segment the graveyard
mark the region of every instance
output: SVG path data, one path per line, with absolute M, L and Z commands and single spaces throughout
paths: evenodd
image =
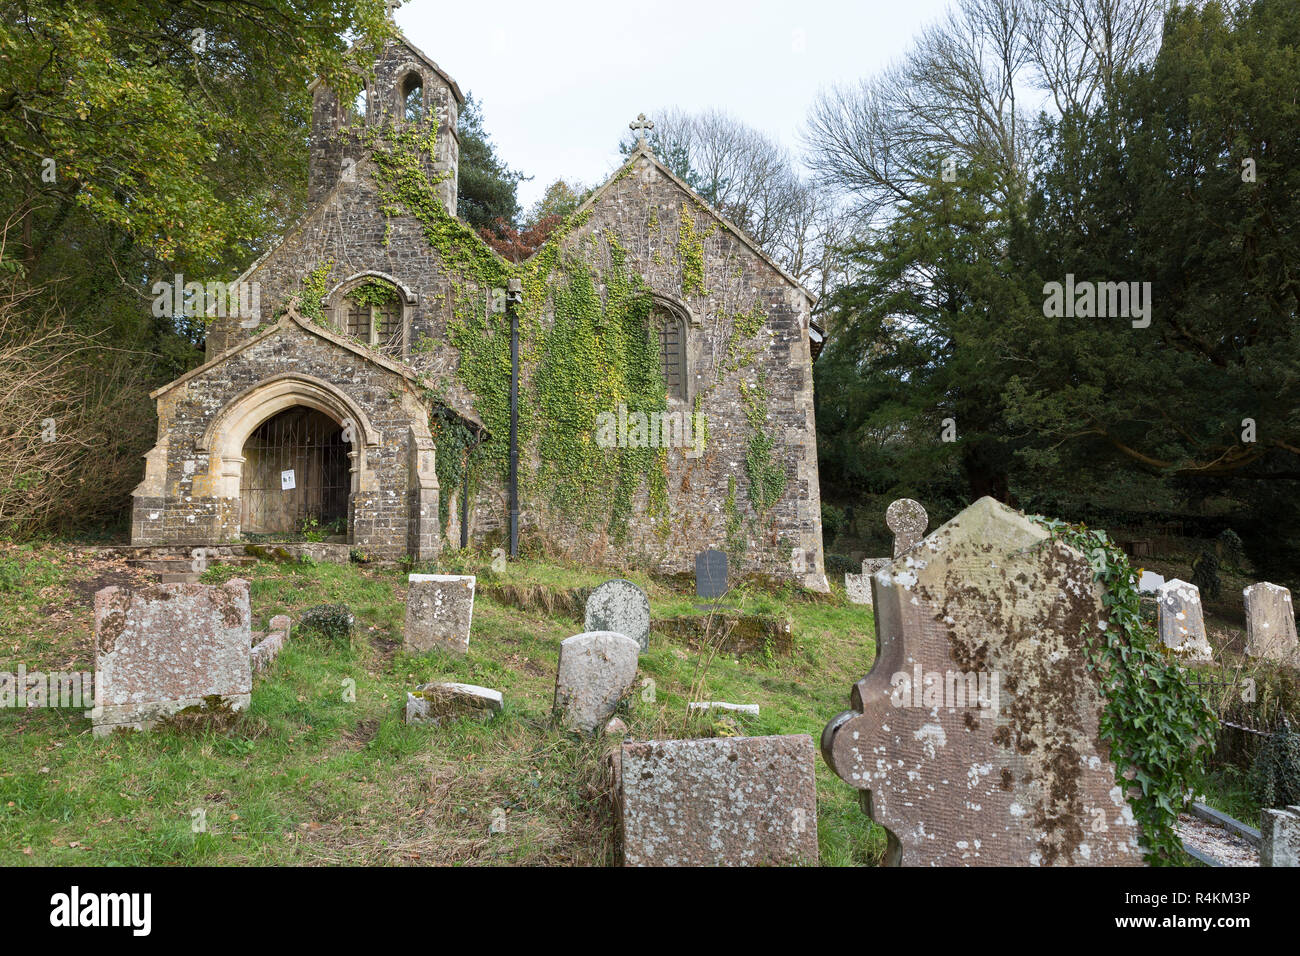
M 90 545 L 5 545 L 2 644 L 51 672 L 96 673 L 95 701 L 39 700 L 0 710 L 0 829 L 5 863 L 120 865 L 200 864 L 375 865 L 1143 865 L 1155 833 L 1165 832 L 1164 864 L 1285 865 L 1295 858 L 1294 820 L 1283 810 L 1265 812 L 1243 788 L 1241 768 L 1185 755 L 1165 783 L 1181 798 L 1168 832 L 1121 791 L 1097 722 L 1114 690 L 1097 684 L 1085 643 L 1095 566 L 1083 557 L 1087 533 L 1056 542 L 1062 527 L 985 499 L 930 535 L 920 503 L 902 500 L 887 513 L 897 556 L 863 561 L 874 604 L 849 580 L 826 592 L 728 578 L 725 559 L 701 554 L 700 577 L 603 572 L 538 556 L 506 563 L 498 552 L 459 551 L 431 568 L 290 556 L 287 549 L 192 564 L 169 585 L 127 549 Z M 1165 712 L 1181 707 L 1221 741 L 1243 712 L 1235 700 L 1248 680 L 1262 707 L 1284 715 L 1296 699 L 1295 630 L 1285 631 L 1284 588 L 1256 586 L 1269 627 L 1208 645 L 1195 587 L 1176 580 L 1149 600 L 1151 642 L 1132 649 L 1178 684 Z M 895 776 L 860 748 L 869 739 L 906 751 Z M 1136 582 L 1137 570 L 1121 559 L 1118 571 Z
M 560 641 L 584 629 L 571 615 L 500 603 L 481 591 L 475 597 L 472 637 L 465 657 L 441 651 L 413 655 L 402 650 L 406 575 L 399 569 L 372 571 L 357 565 L 266 563 L 246 568 L 217 564 L 203 574 L 205 584 L 246 577 L 257 630 L 281 612 L 295 621 L 313 605 L 345 603 L 357 617 L 351 642 L 306 633 L 295 624 L 284 650 L 254 683 L 250 708 L 230 722 L 95 738 L 81 709 L 0 710 L 0 862 L 48 864 L 453 864 L 612 865 L 617 863 L 606 739 L 585 737 L 554 725 L 551 716 Z M 726 598 L 742 614 L 789 614 L 799 639 L 791 656 L 706 654 L 683 639 L 652 634 L 650 650 L 639 660 L 637 687 L 618 715 L 637 739 L 808 734 L 817 740 L 827 717 L 842 708 L 847 689 L 871 663 L 873 632 L 870 610 L 814 596 L 745 589 Z M 87 560 L 83 553 L 50 547 L 25 552 L 6 546 L 0 564 L 21 561 L 28 575 L 19 591 L 5 591 L 2 624 L 6 651 L 18 644 L 23 659 L 92 666 L 92 593 L 106 583 L 142 586 L 157 576 L 126 569 L 121 559 Z M 873 865 L 883 853 L 884 838 L 861 812 L 855 795 L 817 757 L 817 831 L 822 865 Z M 465 718 L 436 727 L 404 724 L 406 692 L 433 680 L 492 687 L 504 695 L 504 711 L 487 723 Z M 542 561 L 525 561 L 494 577 L 487 554 L 449 568 L 479 575 L 480 586 L 529 583 L 540 594 L 599 584 L 604 575 Z M 651 595 L 655 616 L 707 618 L 691 588 L 673 590 L 628 571 Z M 759 704 L 758 716 L 721 711 L 690 715 L 690 700 Z M 194 810 L 205 810 L 208 832 L 192 832 Z M 346 680 L 355 681 L 355 702 L 346 701 Z M 494 810 L 506 822 L 492 834 Z
M 408 879 L 397 867 L 867 869 L 931 917 L 945 880 L 1020 904 L 1037 867 L 1097 890 L 1091 916 L 1167 900 L 1155 878 L 1223 888 L 1300 865 L 1300 508 L 1300 251 L 1292 227 L 1300 216 L 1300 23 L 1291 0 L 925 0 L 909 5 L 850 2 L 585 11 L 506 0 L 488 12 L 424 0 L 0 2 L 0 588 L 0 866 L 26 869 L 302 867 L 301 895 L 325 868 L 384 867 L 374 882 Z M 52 928 L 111 905 L 86 879 L 50 897 Z M 914 894 L 898 867 L 952 870 Z M 967 868 L 1017 868 L 1013 882 L 971 880 Z M 1089 894 L 1043 880 L 1040 892 L 1088 903 Z

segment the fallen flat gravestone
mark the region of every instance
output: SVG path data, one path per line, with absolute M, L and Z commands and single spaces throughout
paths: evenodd
M 1245 603 L 1247 632 L 1246 651 L 1249 656 L 1285 662 L 1295 662 L 1297 658 L 1297 631 L 1291 593 L 1287 588 L 1265 582 L 1253 585 L 1243 590 Z
M 614 579 L 603 583 L 593 590 L 586 602 L 584 627 L 587 632 L 610 631 L 626 635 L 638 644 L 641 651 L 648 649 L 650 626 L 650 605 L 648 597 L 640 587 L 625 579 Z
M 987 496 L 974 503 L 876 576 L 877 658 L 871 670 L 851 691 L 852 709 L 829 722 L 822 735 L 822 753 L 833 771 L 862 792 L 869 815 L 889 832 L 886 862 L 898 865 L 1142 865 L 1138 827 L 1115 779 L 1115 769 L 1098 731 L 1102 702 L 1097 675 L 1089 671 L 1083 629 L 1098 624 L 1103 602 L 1086 557 L 1013 510 Z
M 621 821 L 625 864 L 629 866 L 736 866 L 816 864 L 818 859 L 814 746 L 809 735 L 774 736 L 623 742 L 621 754 Z
M 503 710 L 503 696 L 499 691 L 474 685 L 450 682 L 422 684 L 407 695 L 405 722 L 409 724 L 438 724 L 445 719 L 455 719 L 468 716 L 486 720 Z
M 718 550 L 710 549 L 697 554 L 695 560 L 696 596 L 708 599 L 719 597 L 725 594 L 727 590 L 728 562 L 726 553 Z
M 612 716 L 620 701 L 632 690 L 636 677 L 639 646 L 625 634 L 609 631 L 597 631 L 571 636 L 560 643 L 554 702 L 554 714 L 564 727 L 591 734 Z
M 411 574 L 408 578 L 407 605 L 404 632 L 404 649 L 421 654 L 436 648 L 456 654 L 464 654 L 468 651 L 476 580 L 474 576 Z
M 1213 653 L 1206 636 L 1199 587 L 1175 578 L 1161 586 L 1158 591 L 1158 630 L 1164 645 L 1189 661 L 1208 661 L 1212 659 Z
M 96 702 L 90 714 L 94 734 L 99 737 L 118 729 L 147 729 L 159 720 L 187 709 L 246 709 L 250 701 L 252 681 L 250 665 L 251 618 L 248 582 L 235 578 L 220 586 L 185 583 L 160 584 L 132 590 L 118 587 L 105 588 L 95 594 Z

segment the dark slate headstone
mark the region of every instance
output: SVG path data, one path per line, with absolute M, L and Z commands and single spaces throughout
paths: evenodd
M 718 550 L 710 549 L 697 554 L 695 561 L 696 591 L 697 597 L 708 598 L 720 597 L 727 592 L 728 560 L 726 553 Z

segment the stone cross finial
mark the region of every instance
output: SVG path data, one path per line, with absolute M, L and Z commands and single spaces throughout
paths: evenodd
M 390 20 L 393 19 L 396 9 L 402 5 L 402 0 L 386 0 L 386 15 Z
M 646 119 L 645 113 L 640 113 L 635 121 L 629 124 L 629 129 L 633 130 L 637 135 L 637 145 L 644 147 L 648 145 L 646 137 L 646 133 L 654 128 L 654 122 Z

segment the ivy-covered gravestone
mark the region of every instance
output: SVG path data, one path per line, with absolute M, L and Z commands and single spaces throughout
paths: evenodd
M 1017 512 L 985 496 L 874 575 L 878 654 L 872 670 L 851 689 L 851 709 L 828 723 L 822 738 L 823 756 L 839 776 L 863 792 L 870 816 L 890 833 L 887 862 L 897 865 L 1141 865 L 1138 825 L 1118 785 L 1110 751 L 1098 732 L 1103 705 L 1098 676 L 1090 670 L 1083 631 L 1098 624 L 1103 602 L 1088 558 Z

